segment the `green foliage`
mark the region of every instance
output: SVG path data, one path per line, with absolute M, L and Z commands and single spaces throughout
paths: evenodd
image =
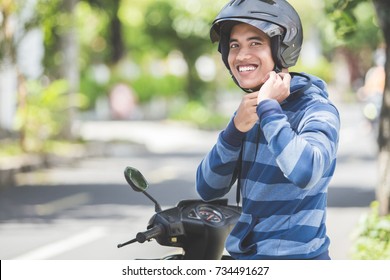
M 190 69 L 187 75 L 188 83 L 188 87 L 183 89 L 189 99 L 198 99 L 203 94 L 204 82 L 197 77 L 197 72 L 192 69 L 194 67 L 196 59 L 204 53 L 210 52 L 211 48 L 211 44 L 208 37 L 209 27 L 209 23 L 202 12 L 202 6 L 193 1 L 187 1 L 184 4 L 180 2 L 176 3 L 164 0 L 159 0 L 150 5 L 146 11 L 145 16 L 145 22 L 144 31 L 153 39 L 153 43 L 149 45 L 152 49 L 149 51 L 159 56 L 167 56 L 171 51 L 176 49 L 182 53 L 183 57 Z
M 185 79 L 176 76 L 170 75 L 159 77 L 155 77 L 151 75 L 142 75 L 131 83 L 132 88 L 134 89 L 140 102 L 144 102 L 149 101 L 154 97 L 158 96 L 165 97 L 173 97 L 183 95 L 181 91 L 183 90 L 185 83 Z
M 97 98 L 108 94 L 111 86 L 117 81 L 124 81 L 135 89 L 140 102 L 146 102 L 156 95 L 170 98 L 174 96 L 190 100 L 204 100 L 205 96 L 215 95 L 217 87 L 225 88 L 229 81 L 221 81 L 220 71 L 214 81 L 205 81 L 200 78 L 195 67 L 196 61 L 201 55 L 216 54 L 216 46 L 211 44 L 209 38 L 209 30 L 212 20 L 227 0 L 146 0 L 142 1 L 126 0 L 117 1 L 99 0 L 78 0 L 73 16 L 63 13 L 63 0 L 38 0 L 35 11 L 45 37 L 45 57 L 44 61 L 45 73 L 49 78 L 58 78 L 64 55 L 61 50 L 61 35 L 71 27 L 76 27 L 79 47 L 79 58 L 78 62 L 80 73 L 80 89 L 83 95 L 90 100 L 89 105 L 93 106 Z M 362 44 L 376 45 L 380 38 L 378 30 L 373 20 L 374 14 L 371 1 L 355 0 L 326 0 L 326 6 L 328 13 L 340 33 L 350 35 L 350 43 L 359 50 Z M 310 36 L 313 29 L 313 22 L 322 23 L 317 31 L 322 33 L 323 46 L 328 43 L 328 49 L 332 49 L 336 44 L 329 35 L 321 32 L 331 29 L 324 26 L 325 17 L 322 9 L 325 2 L 319 0 L 306 2 L 297 0 L 290 0 L 298 9 L 305 26 L 306 35 Z M 138 65 L 138 73 L 115 73 L 115 66 L 109 58 L 113 52 L 112 38 L 119 35 L 112 33 L 111 25 L 114 19 L 119 19 L 121 26 L 121 34 L 126 53 L 123 59 Z M 153 63 L 166 60 L 172 51 L 180 52 L 188 68 L 182 75 L 173 76 L 171 71 L 166 71 L 157 77 L 152 69 Z M 323 58 L 314 68 L 299 64 L 299 71 L 306 71 L 322 77 L 328 81 L 332 78 L 330 64 Z M 90 74 L 92 67 L 105 64 L 109 72 L 108 80 L 98 81 Z M 215 63 L 221 63 L 218 53 Z M 352 30 L 359 30 L 353 37 Z M 23 2 L 24 0 L 10 2 Z
M 341 38 L 345 38 L 354 34 L 357 29 L 357 19 L 354 13 L 354 9 L 360 1 L 342 0 L 330 0 L 326 2 L 326 12 L 330 15 L 330 19 L 335 23 L 335 30 L 337 35 Z
M 332 63 L 328 61 L 325 57 L 321 57 L 315 65 L 311 66 L 309 66 L 302 64 L 301 60 L 298 60 L 297 65 L 291 68 L 290 71 L 297 71 L 309 73 L 316 76 L 321 77 L 324 81 L 328 83 L 334 79 L 334 71 L 332 71 L 332 67 L 333 67 Z
M 81 72 L 80 87 L 80 94 L 86 98 L 84 99 L 88 101 L 84 103 L 83 109 L 90 109 L 92 108 L 99 97 L 107 95 L 109 91 L 109 87 L 108 83 L 101 83 L 97 81 L 96 80 L 91 74 L 90 72 L 83 72 L 82 74 Z
M 205 0 L 194 0 L 178 1 L 167 0 L 149 1 L 151 0 L 140 3 L 125 1 L 120 10 L 119 15 L 124 28 L 126 44 L 131 51 L 131 56 L 139 65 L 146 65 L 157 60 L 163 60 L 173 51 L 177 51 L 181 53 L 189 69 L 185 74 L 186 83 L 181 83 L 183 87 L 180 91 L 188 100 L 200 100 L 209 84 L 199 78 L 197 71 L 194 70 L 196 61 L 200 56 L 214 51 L 214 46 L 210 43 L 209 36 L 209 30 L 211 21 L 218 11 L 226 1 L 222 0 L 211 1 Z M 142 75 L 148 76 L 151 74 L 146 71 L 147 67 L 144 67 Z
M 27 83 L 27 95 L 23 105 L 19 106 L 16 119 L 16 127 L 22 132 L 23 149 L 27 152 L 41 152 L 45 150 L 48 140 L 53 139 L 59 136 L 63 125 L 66 120 L 68 105 L 68 98 L 66 94 L 68 87 L 67 81 L 59 80 L 53 82 L 47 86 L 43 86 L 40 82 L 34 80 Z
M 390 259 L 390 215 L 384 216 L 379 216 L 379 203 L 376 201 L 371 204 L 371 211 L 365 216 L 363 218 L 359 224 L 356 234 L 355 242 L 353 246 L 353 259 L 372 260 Z
M 216 129 L 220 129 L 224 127 L 228 122 L 229 118 L 224 115 L 218 114 L 212 110 L 206 107 L 201 103 L 195 101 L 191 101 L 182 106 L 181 106 L 172 112 L 170 118 L 175 120 L 186 121 L 196 125 L 201 129 L 211 130 Z
M 107 13 L 104 9 L 99 9 L 91 5 L 85 1 L 80 1 L 76 7 L 75 14 L 78 37 L 78 41 L 80 46 L 80 54 L 79 63 L 81 72 L 86 72 L 91 64 L 107 62 L 110 52 L 109 35 L 108 26 L 110 19 Z
M 15 55 L 12 53 L 13 47 L 12 49 L 13 43 L 13 34 L 7 30 L 7 26 L 8 24 L 9 18 L 17 9 L 16 3 L 11 1 L 3 1 L 5 2 L 0 2 L 0 60 L 1 62 L 6 55 Z
M 34 8 L 33 7 L 32 1 L 26 0 L 0 0 L 0 62 L 2 62 L 6 56 L 13 63 L 15 63 L 18 45 L 29 30 L 38 26 L 39 24 L 39 17 L 34 13 L 29 14 L 26 10 Z
M 1 147 L 0 152 L 0 158 L 2 158 L 10 156 L 16 156 L 22 154 L 23 154 L 23 152 L 19 144 L 20 143 L 15 143 L 15 141 L 4 141 L 4 140 L 0 142 Z
M 69 20 L 66 16 L 62 11 L 61 6 L 61 0 L 38 0 L 36 6 L 35 12 L 44 36 L 45 54 L 43 64 L 46 70 L 49 70 L 51 78 L 57 76 L 59 71 L 59 68 L 62 62 L 62 55 L 60 51 L 60 35 L 68 28 L 69 24 Z
M 366 46 L 375 49 L 383 39 L 376 18 L 376 13 L 372 1 L 364 0 L 327 0 L 326 3 L 325 10 L 329 17 L 330 21 L 334 24 L 333 29 L 338 39 L 342 40 L 350 48 L 358 50 Z

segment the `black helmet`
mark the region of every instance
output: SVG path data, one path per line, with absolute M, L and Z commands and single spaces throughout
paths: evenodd
M 295 65 L 299 56 L 303 39 L 303 33 L 300 18 L 294 8 L 286 0 L 232 0 L 225 5 L 217 16 L 212 25 L 210 32 L 210 37 L 212 42 L 219 42 L 218 50 L 222 53 L 222 58 L 227 68 L 230 69 L 227 60 L 229 49 L 228 45 L 231 30 L 234 25 L 238 23 L 247 23 L 259 29 L 268 35 L 271 39 L 271 49 L 276 69 L 287 68 Z

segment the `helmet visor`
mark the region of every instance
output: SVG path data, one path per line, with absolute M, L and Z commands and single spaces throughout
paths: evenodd
M 282 35 L 284 33 L 284 29 L 280 26 L 270 22 L 255 19 L 239 18 L 230 18 L 228 19 L 223 19 L 215 23 L 212 27 L 210 33 L 210 37 L 212 42 L 216 42 L 220 40 L 222 36 L 230 37 L 231 30 L 233 26 L 240 23 L 244 23 L 249 24 L 257 28 L 269 36 L 270 38 L 278 35 Z

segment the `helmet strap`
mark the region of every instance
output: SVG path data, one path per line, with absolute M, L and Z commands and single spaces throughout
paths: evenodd
M 271 51 L 272 57 L 275 63 L 274 70 L 277 73 L 281 72 L 281 71 L 283 68 L 281 56 L 281 44 L 282 36 L 280 35 L 276 35 L 278 36 L 271 37 Z
M 247 93 L 251 93 L 255 91 L 254 90 L 241 87 L 237 80 L 232 73 L 230 69 L 229 68 L 229 73 L 230 73 L 233 80 L 237 86 L 241 88 L 241 89 Z

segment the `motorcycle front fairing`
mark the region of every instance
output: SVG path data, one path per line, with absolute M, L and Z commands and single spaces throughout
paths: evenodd
M 221 259 L 223 253 L 225 240 L 238 219 L 240 210 L 236 207 L 227 205 L 227 200 L 224 199 L 206 203 L 200 200 L 186 200 L 182 201 L 175 207 L 156 213 L 149 222 L 148 229 L 160 224 L 164 229 L 164 234 L 157 236 L 156 240 L 160 245 L 174 247 L 180 247 L 184 249 L 183 259 Z
M 173 259 L 194 260 L 211 259 L 215 260 L 224 259 L 230 259 L 230 256 L 223 256 L 224 244 L 227 237 L 238 220 L 240 215 L 241 209 L 237 206 L 228 205 L 228 199 L 222 199 L 209 202 L 205 202 L 201 200 L 185 200 L 181 201 L 174 207 L 163 210 L 157 200 L 150 195 L 147 191 L 149 184 L 144 176 L 138 169 L 129 166 L 124 169 L 124 175 L 127 182 L 135 192 L 141 192 L 153 202 L 155 207 L 155 213 L 149 221 L 146 231 L 138 232 L 135 238 L 117 245 L 118 249 L 136 242 L 141 243 L 155 239 L 160 245 L 172 247 L 179 247 L 183 249 L 183 254 L 173 255 L 161 258 L 162 259 Z

